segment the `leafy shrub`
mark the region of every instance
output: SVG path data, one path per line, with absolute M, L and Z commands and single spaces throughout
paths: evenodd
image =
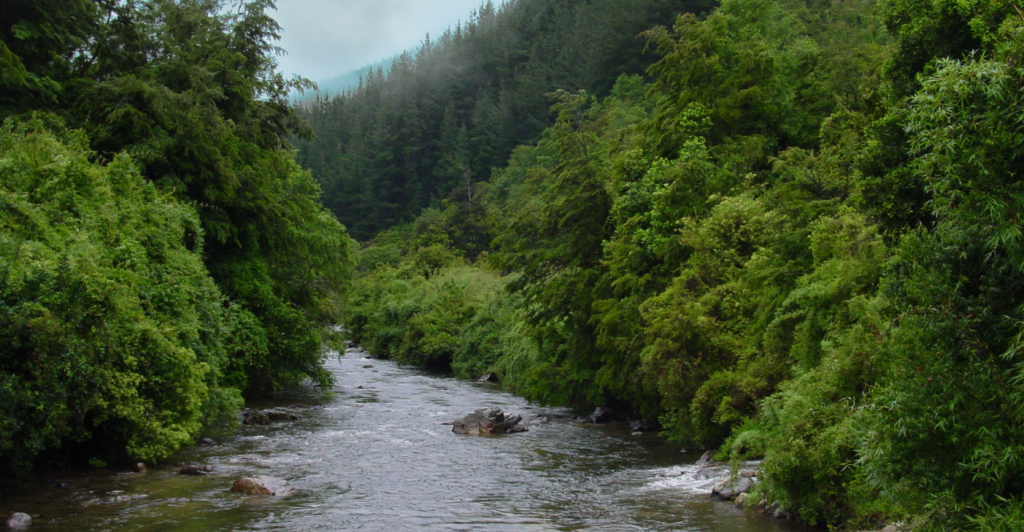
M 227 358 L 224 343 L 229 321 L 221 295 L 202 262 L 203 232 L 194 210 L 170 198 L 145 181 L 127 156 L 119 156 L 106 167 L 90 162 L 85 136 L 38 118 L 27 122 L 7 121 L 0 132 L 0 340 L 0 454 L 19 471 L 42 449 L 91 438 L 110 443 L 105 447 L 112 458 L 123 458 L 119 450 L 136 459 L 161 459 L 192 439 L 208 418 L 238 406 L 238 391 L 223 386 L 221 372 Z

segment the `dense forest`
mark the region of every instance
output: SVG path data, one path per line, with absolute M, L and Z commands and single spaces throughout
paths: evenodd
M 291 89 L 310 85 L 303 79 L 285 80 L 275 70 L 278 26 L 270 16 L 271 0 L 231 3 L 215 0 L 15 0 L 4 3 L 0 26 L 0 287 L 0 478 L 28 476 L 33 462 L 63 463 L 161 459 L 198 436 L 205 427 L 237 412 L 243 393 L 258 394 L 311 379 L 322 384 L 331 381 L 322 364 L 341 310 L 340 298 L 354 268 L 355 248 L 344 227 L 319 203 L 319 184 L 297 164 L 287 138 L 310 134 L 286 100 Z
M 600 405 L 659 424 L 665 437 L 718 451 L 722 459 L 764 458 L 756 497 L 777 502 L 803 522 L 855 530 L 903 520 L 923 530 L 1018 530 L 1024 528 L 1024 306 L 1024 181 L 1024 34 L 1024 11 L 1012 1 L 890 0 L 724 0 L 714 8 L 695 3 L 521 0 L 482 8 L 473 20 L 395 62 L 388 76 L 371 73 L 359 89 L 302 107 L 318 138 L 300 145 L 300 158 L 323 184 L 327 206 L 364 241 L 344 313 L 351 336 L 379 357 L 453 370 L 466 378 L 493 371 L 505 387 L 536 401 L 587 409 Z
M 659 24 L 670 24 L 677 13 L 710 11 L 711 0 L 520 0 L 496 6 L 487 1 L 467 24 L 459 25 L 433 40 L 428 35 L 417 52 L 404 54 L 394 61 L 385 76 L 383 69 L 370 70 L 357 89 L 317 99 L 301 107 L 301 113 L 318 133 L 313 141 L 296 140 L 301 165 L 311 169 L 324 188 L 324 202 L 360 241 L 394 225 L 409 222 L 424 208 L 437 206 L 451 195 L 471 201 L 477 183 L 489 179 L 493 167 L 504 166 L 516 145 L 535 142 L 544 128 L 552 124 L 547 94 L 560 88 L 585 89 L 597 95 L 607 94 L 620 74 L 641 74 L 657 57 L 638 34 Z
M 0 25 L 0 476 L 25 476 L 41 461 L 161 460 L 240 407 L 241 398 L 305 382 L 330 383 L 322 365 L 339 325 L 375 355 L 471 377 L 494 372 L 506 388 L 533 401 L 587 410 L 599 405 L 658 427 L 666 438 L 716 451 L 723 460 L 763 459 L 753 499 L 775 502 L 805 523 L 860 530 L 902 520 L 920 530 L 1022 530 L 1024 523 L 1024 10 L 1015 0 L 521 0 L 482 5 L 473 18 L 367 76 L 356 89 L 290 106 L 289 93 L 312 84 L 277 74 L 273 0 L 11 0 Z

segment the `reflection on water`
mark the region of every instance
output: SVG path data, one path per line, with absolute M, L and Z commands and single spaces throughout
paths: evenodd
M 264 426 L 243 426 L 213 446 L 188 448 L 174 457 L 172 464 L 146 473 L 96 473 L 70 480 L 63 490 L 44 483 L 18 485 L 17 493 L 0 499 L 0 517 L 18 511 L 40 515 L 30 529 L 36 531 L 124 530 L 141 531 L 343 530 L 616 531 L 667 531 L 778 532 L 786 524 L 744 514 L 730 505 L 709 500 L 705 487 L 687 476 L 669 476 L 691 467 L 698 454 L 681 454 L 678 446 L 649 436 L 633 437 L 625 426 L 586 426 L 567 418 L 531 425 L 529 432 L 499 437 L 460 436 L 442 424 L 487 405 L 523 415 L 525 421 L 556 411 L 531 405 L 488 384 L 461 381 L 397 366 L 389 361 L 367 361 L 363 352 L 351 350 L 327 366 L 337 377 L 336 393 L 329 397 L 297 396 L 250 406 L 263 407 L 300 403 L 307 405 L 301 420 Z M 297 491 L 285 499 L 245 497 L 226 491 L 237 476 L 260 474 L 287 479 Z M 216 472 L 206 476 L 180 476 L 176 470 L 184 463 L 211 464 Z

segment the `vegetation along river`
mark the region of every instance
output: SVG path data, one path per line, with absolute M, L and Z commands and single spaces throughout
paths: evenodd
M 469 436 L 454 434 L 445 423 L 487 405 L 522 415 L 527 423 L 542 414 L 568 414 L 530 404 L 492 384 L 469 382 L 398 366 L 394 362 L 367 359 L 364 351 L 351 349 L 327 365 L 337 378 L 335 394 L 294 395 L 251 406 L 307 405 L 300 420 L 263 426 L 244 426 L 216 440 L 215 445 L 186 448 L 165 466 L 153 467 L 146 473 L 100 471 L 64 479 L 64 488 L 55 487 L 56 481 L 20 484 L 0 500 L 2 516 L 15 511 L 37 514 L 30 531 L 131 530 L 135 531 L 264 530 L 443 530 L 544 531 L 551 530 L 772 532 L 801 530 L 787 523 L 745 514 L 730 504 L 710 500 L 705 482 L 678 473 L 692 471 L 699 452 L 683 453 L 679 446 L 649 435 L 633 436 L 625 425 L 586 425 L 566 417 L 539 424 L 531 423 L 528 432 L 503 436 Z M 296 490 L 286 498 L 243 497 L 227 490 L 240 475 L 268 475 L 286 479 Z M 202 476 L 180 475 L 177 471 L 185 464 L 212 465 L 213 473 Z

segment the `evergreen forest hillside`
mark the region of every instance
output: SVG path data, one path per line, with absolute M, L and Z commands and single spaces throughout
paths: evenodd
M 315 140 L 297 142 L 299 157 L 325 188 L 324 202 L 363 242 L 343 313 L 352 338 L 379 356 L 471 377 L 494 372 L 506 388 L 535 401 L 586 410 L 601 406 L 660 425 L 663 435 L 691 446 L 717 449 L 721 459 L 764 458 L 754 499 L 775 502 L 805 523 L 863 530 L 902 520 L 922 530 L 1024 530 L 1024 221 L 1024 11 L 1012 0 L 724 0 L 717 6 L 691 2 L 520 0 L 481 8 L 474 20 L 396 61 L 387 76 L 371 75 L 359 89 L 299 108 L 318 134 Z
M 424 208 L 435 207 L 450 196 L 472 198 L 477 183 L 488 180 L 493 168 L 504 166 L 515 146 L 534 142 L 551 122 L 549 92 L 564 88 L 585 89 L 600 96 L 608 93 L 620 74 L 640 74 L 658 58 L 638 34 L 657 25 L 670 24 L 678 13 L 710 11 L 712 0 L 519 0 L 498 6 L 486 1 L 467 24 L 460 24 L 433 40 L 428 36 L 417 52 L 400 54 L 388 70 L 371 70 L 358 88 L 330 97 L 319 97 L 300 107 L 300 113 L 317 132 L 315 140 L 296 139 L 300 164 L 311 169 L 324 188 L 324 203 L 358 240 L 367 240 L 381 230 L 410 221 Z

